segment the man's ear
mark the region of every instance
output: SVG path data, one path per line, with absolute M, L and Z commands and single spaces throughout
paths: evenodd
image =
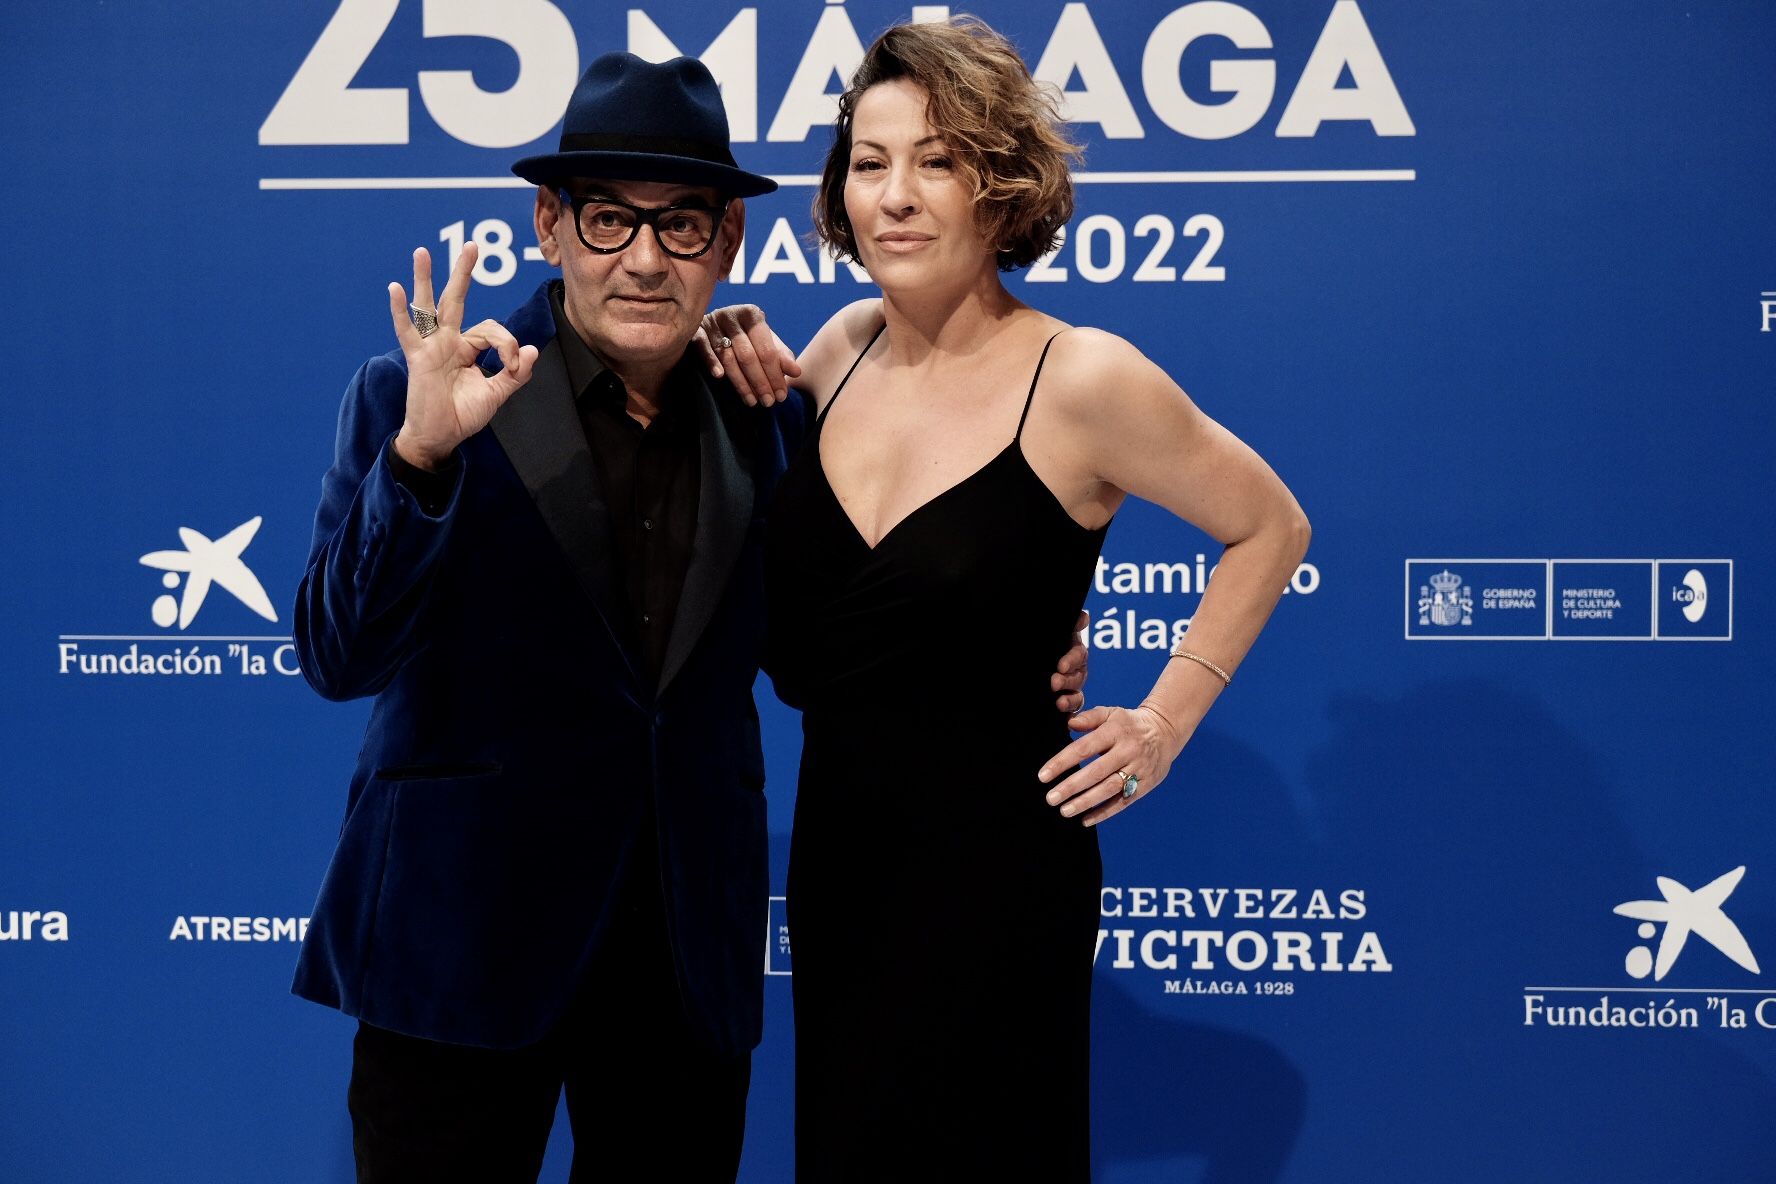
M 561 249 L 556 230 L 563 216 L 568 212 L 556 191 L 550 186 L 538 185 L 534 212 L 534 224 L 538 243 L 545 260 L 551 265 L 559 267 L 561 263 Z
M 719 247 L 720 255 L 720 270 L 724 278 L 731 269 L 742 242 L 746 217 L 744 200 L 736 198 L 729 203 L 723 223 Z

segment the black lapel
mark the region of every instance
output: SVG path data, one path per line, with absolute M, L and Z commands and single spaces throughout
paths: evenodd
M 754 492 L 748 463 L 737 451 L 706 381 L 693 382 L 699 427 L 700 481 L 698 516 L 691 557 L 662 668 L 659 691 L 663 693 L 688 658 L 715 611 L 746 536 L 752 510 Z
M 611 576 L 613 566 L 609 514 L 575 405 L 559 344 L 552 338 L 540 353 L 529 382 L 498 411 L 489 425 L 533 499 L 540 513 L 623 656 L 633 680 L 640 667 L 629 647 L 624 615 Z

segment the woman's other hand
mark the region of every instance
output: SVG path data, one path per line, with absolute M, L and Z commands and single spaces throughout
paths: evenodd
M 1058 662 L 1055 672 L 1051 676 L 1051 690 L 1056 693 L 1056 708 L 1071 716 L 1083 710 L 1085 702 L 1083 690 L 1087 677 L 1088 652 L 1083 638 L 1090 622 L 1088 614 L 1082 610 L 1076 619 L 1074 642 Z
M 733 305 L 713 310 L 705 315 L 694 340 L 712 377 L 724 377 L 748 406 L 771 406 L 787 397 L 789 380 L 800 376 L 802 372 L 793 354 L 768 326 L 763 310 L 754 305 Z

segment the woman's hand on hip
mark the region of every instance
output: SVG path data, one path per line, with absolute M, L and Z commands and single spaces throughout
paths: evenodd
M 1082 762 L 1081 767 L 1047 792 L 1046 801 L 1066 817 L 1078 817 L 1085 826 L 1093 826 L 1121 812 L 1134 801 L 1146 796 L 1165 778 L 1183 743 L 1172 724 L 1150 705 L 1133 708 L 1098 706 L 1074 715 L 1069 727 L 1084 733 L 1048 761 L 1037 774 L 1045 784 L 1063 770 Z

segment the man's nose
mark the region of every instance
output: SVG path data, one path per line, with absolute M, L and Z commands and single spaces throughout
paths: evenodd
M 621 261 L 625 270 L 636 276 L 656 276 L 664 273 L 667 267 L 667 257 L 661 248 L 655 228 L 651 225 L 644 225 L 638 229 L 636 236 L 622 253 Z

